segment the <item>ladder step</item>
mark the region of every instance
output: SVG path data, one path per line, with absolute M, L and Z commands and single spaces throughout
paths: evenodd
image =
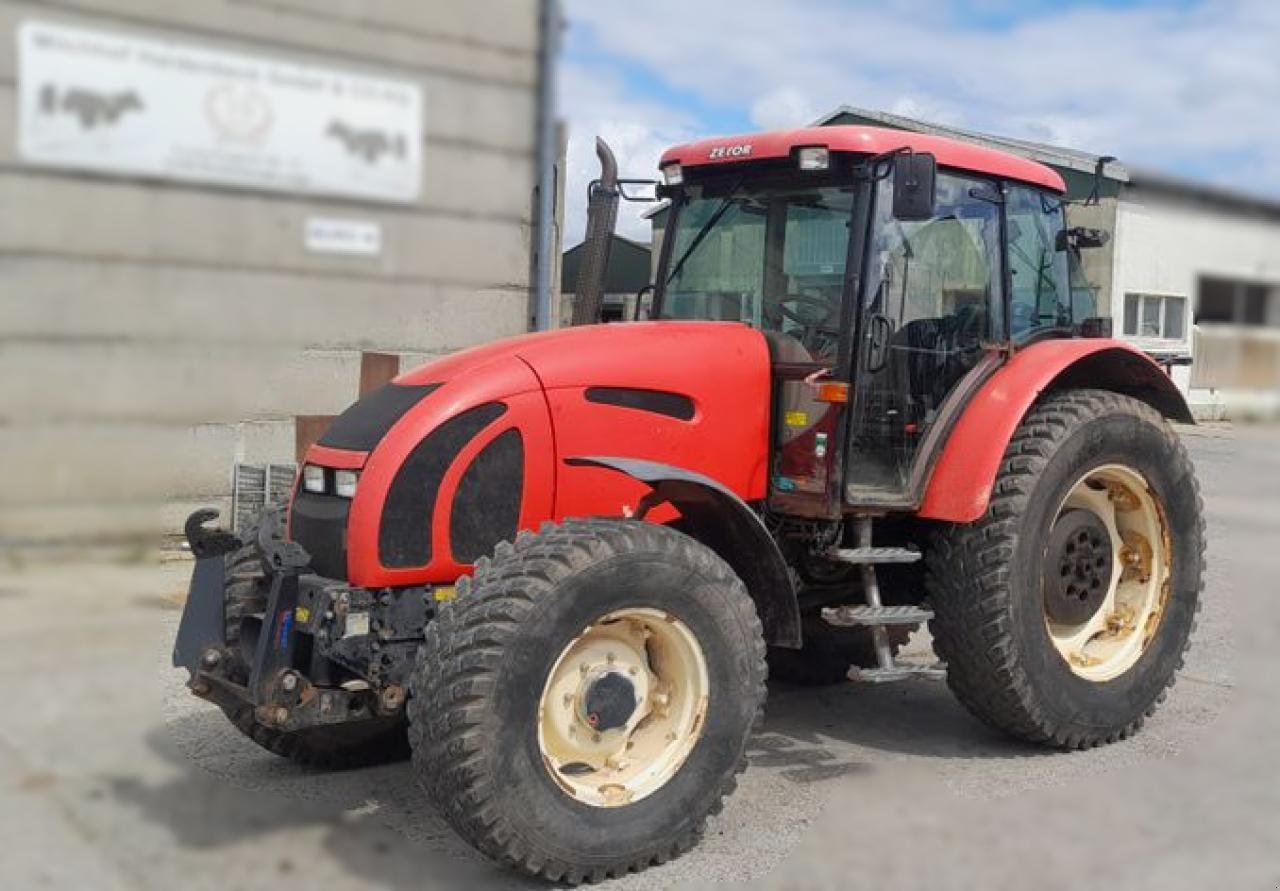
M 822 609 L 822 618 L 828 624 L 839 627 L 890 625 L 914 625 L 923 623 L 934 617 L 931 611 L 915 606 L 889 606 L 847 605 Z
M 856 548 L 836 549 L 828 552 L 828 558 L 841 562 L 860 565 L 867 564 L 901 564 L 918 562 L 922 557 L 922 553 L 912 548 L 902 547 L 858 547 Z
M 905 665 L 900 663 L 888 668 L 865 668 L 855 667 L 850 670 L 849 677 L 853 681 L 876 683 L 884 683 L 917 678 L 929 680 L 946 680 L 946 666 L 942 662 L 931 665 Z

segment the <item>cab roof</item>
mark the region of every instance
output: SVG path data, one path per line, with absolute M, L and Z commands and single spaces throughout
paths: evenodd
M 707 139 L 676 146 L 663 154 L 659 167 L 678 162 L 685 169 L 790 157 L 796 148 L 825 145 L 830 151 L 876 155 L 904 148 L 935 155 L 939 166 L 1024 182 L 1064 194 L 1065 182 L 1057 172 L 1047 166 L 1016 155 L 945 137 L 881 127 L 844 125 L 813 127 Z

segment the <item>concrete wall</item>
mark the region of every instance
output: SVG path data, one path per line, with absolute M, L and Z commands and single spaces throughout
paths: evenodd
M 0 488 L 0 547 L 91 539 L 128 539 L 172 530 L 191 505 L 227 502 L 233 461 L 293 461 L 293 415 L 338 413 L 355 398 L 361 350 L 401 353 L 405 364 L 529 328 L 539 5 L 533 0 L 469 0 L 465 3 L 414 3 L 385 0 L 323 3 L 304 0 L 62 0 L 48 5 L 0 0 L 0 389 L 0 448 L 7 484 Z M 21 162 L 15 150 L 15 28 L 25 20 L 86 27 L 413 81 L 423 88 L 425 128 L 421 198 L 406 206 L 34 169 Z M 308 253 L 303 245 L 303 221 L 314 214 L 379 222 L 384 244 L 380 256 L 356 258 Z
M 1199 278 L 1206 275 L 1280 284 L 1280 220 L 1259 215 L 1230 214 L 1199 203 L 1133 188 L 1126 191 L 1117 211 L 1116 268 L 1112 296 L 1117 333 L 1122 332 L 1125 293 L 1142 293 L 1186 296 L 1193 323 Z M 1174 377 L 1203 414 L 1211 414 L 1223 401 L 1223 393 L 1208 391 L 1211 382 L 1193 368 L 1174 368 Z M 1189 323 L 1182 343 L 1134 340 L 1142 348 L 1166 350 L 1177 346 L 1190 353 L 1194 344 L 1199 352 L 1198 336 Z M 1215 348 L 1224 349 L 1221 330 L 1212 336 Z M 1280 350 L 1280 339 L 1263 337 L 1260 342 L 1272 343 Z M 1206 355 L 1205 363 L 1221 366 L 1222 362 Z M 1195 375 L 1197 387 L 1191 387 Z

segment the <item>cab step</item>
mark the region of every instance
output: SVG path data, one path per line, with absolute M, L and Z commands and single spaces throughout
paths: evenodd
M 933 617 L 932 611 L 909 605 L 878 606 L 862 605 L 847 605 L 822 609 L 822 618 L 827 624 L 838 627 L 904 625 L 912 625 L 923 624 Z
M 898 564 L 906 564 L 918 562 L 922 557 L 922 553 L 916 549 L 904 547 L 877 547 L 866 546 L 852 548 L 836 549 L 828 552 L 828 557 L 835 561 L 857 565 Z
M 897 663 L 887 668 L 851 668 L 849 678 L 854 681 L 874 683 L 885 683 L 918 678 L 928 680 L 945 680 L 947 672 L 945 664 L 939 662 L 931 665 L 909 665 Z

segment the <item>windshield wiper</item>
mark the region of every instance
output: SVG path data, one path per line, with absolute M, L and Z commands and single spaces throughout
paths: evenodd
M 672 268 L 664 283 L 664 287 L 672 281 L 680 272 L 684 264 L 729 208 L 738 200 L 733 193 L 737 188 L 736 184 L 733 188 L 695 235 L 693 239 Z

